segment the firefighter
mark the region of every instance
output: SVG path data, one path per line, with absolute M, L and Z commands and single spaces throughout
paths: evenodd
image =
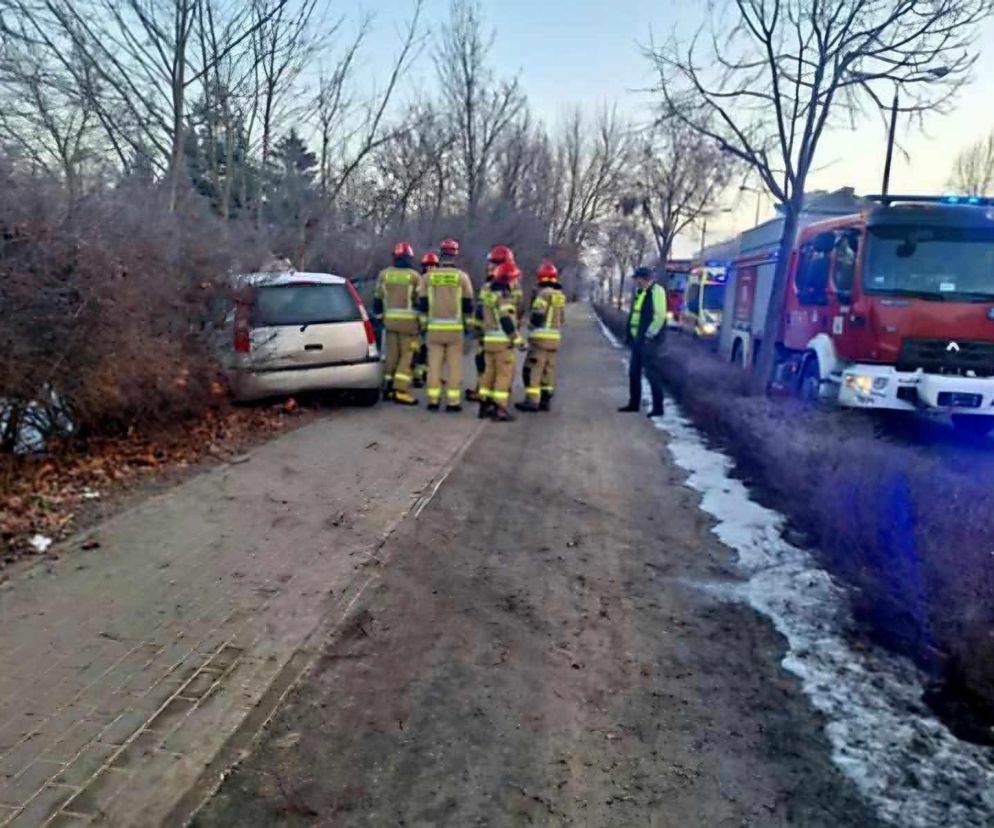
M 555 388 L 555 371 L 557 354 L 560 348 L 565 315 L 566 299 L 558 278 L 558 272 L 552 261 L 544 261 L 537 272 L 538 288 L 531 306 L 529 321 L 529 350 L 523 373 L 526 389 L 526 400 L 515 405 L 518 410 L 526 412 L 549 411 Z
M 450 412 L 462 411 L 462 386 L 461 382 L 463 341 L 465 333 L 465 319 L 473 313 L 473 287 L 468 275 L 456 266 L 456 258 L 460 252 L 458 242 L 447 238 L 440 246 L 440 264 L 421 276 L 418 307 L 426 333 L 428 352 L 428 370 L 426 392 L 429 410 L 436 411 L 440 408 L 444 373 L 446 389 L 446 410 Z
M 479 329 L 477 321 L 479 317 L 481 294 L 478 298 L 473 324 L 476 329 L 477 339 L 476 353 L 474 359 L 477 374 L 476 389 L 467 389 L 466 396 L 467 401 L 480 402 L 479 389 L 482 375 L 485 369 L 485 362 L 482 332 Z M 497 268 L 505 262 L 514 262 L 514 256 L 512 251 L 509 247 L 502 245 L 497 245 L 489 252 L 484 290 L 488 287 Z
M 481 419 L 490 418 L 504 423 L 515 419 L 507 410 L 514 375 L 515 363 L 514 348 L 524 349 L 525 344 L 519 333 L 515 319 L 515 308 L 511 294 L 511 283 L 520 276 L 520 271 L 512 261 L 506 261 L 497 267 L 488 289 L 482 292 L 483 299 L 478 310 L 478 316 L 482 326 L 485 357 L 485 370 L 481 378 L 479 415 Z
M 395 246 L 393 254 L 393 266 L 385 269 L 379 275 L 374 296 L 374 314 L 382 323 L 385 330 L 385 349 L 386 355 L 384 399 L 392 399 L 398 404 L 412 406 L 419 402 L 409 392 L 413 378 L 412 373 L 413 360 L 419 345 L 419 322 L 416 303 L 420 286 L 420 276 L 414 268 L 414 251 L 409 243 L 401 242 Z
M 419 348 L 415 356 L 413 371 L 413 384 L 415 388 L 422 388 L 425 383 L 427 372 L 427 347 L 423 327 L 419 336 Z M 421 270 L 422 276 L 439 264 L 439 256 L 430 250 L 421 259 Z

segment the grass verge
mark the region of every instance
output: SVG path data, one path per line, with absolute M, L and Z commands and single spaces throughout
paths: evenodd
M 656 366 L 668 389 L 697 427 L 735 459 L 739 473 L 754 485 L 761 499 L 784 514 L 827 568 L 850 587 L 853 614 L 878 642 L 916 659 L 936 680 L 926 692 L 929 700 L 958 736 L 994 745 L 994 547 L 990 523 L 994 513 L 994 464 L 989 447 L 979 445 L 959 451 L 955 467 L 925 448 L 879 439 L 874 421 L 862 412 L 812 409 L 795 401 L 749 396 L 745 374 L 694 342 L 675 334 L 669 338 Z M 625 317 L 613 308 L 597 308 L 604 323 L 617 334 L 623 333 Z

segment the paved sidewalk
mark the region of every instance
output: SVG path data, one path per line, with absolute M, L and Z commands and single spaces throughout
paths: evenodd
M 95 551 L 80 552 L 78 537 L 50 574 L 39 568 L 0 587 L 0 826 L 155 825 L 167 818 L 229 738 L 266 697 L 282 690 L 308 659 L 300 646 L 336 603 L 381 538 L 433 483 L 477 429 L 476 420 L 383 407 L 372 411 L 347 410 L 256 449 L 248 462 L 210 471 L 103 524 L 91 533 L 101 544 Z

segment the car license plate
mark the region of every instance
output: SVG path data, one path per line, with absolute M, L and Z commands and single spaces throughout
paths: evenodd
M 943 407 L 958 408 L 979 408 L 982 403 L 982 395 L 975 394 L 952 392 L 939 393 L 938 400 L 939 405 Z

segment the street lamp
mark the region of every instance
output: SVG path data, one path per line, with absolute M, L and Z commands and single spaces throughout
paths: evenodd
M 888 195 L 893 152 L 895 140 L 896 122 L 899 109 L 899 98 L 900 84 L 895 84 L 894 96 L 892 102 L 882 186 L 882 196 Z M 908 78 L 909 81 L 926 83 L 943 78 L 951 72 L 950 68 L 945 66 L 939 66 L 924 70 L 923 74 L 917 78 Z M 867 79 L 867 75 L 863 73 L 855 73 L 858 79 Z
M 708 219 L 711 215 L 724 214 L 733 212 L 733 208 L 722 208 L 709 214 L 705 214 L 703 218 L 701 240 L 701 246 L 699 258 L 702 262 L 704 259 L 704 251 L 706 246 L 707 228 Z

